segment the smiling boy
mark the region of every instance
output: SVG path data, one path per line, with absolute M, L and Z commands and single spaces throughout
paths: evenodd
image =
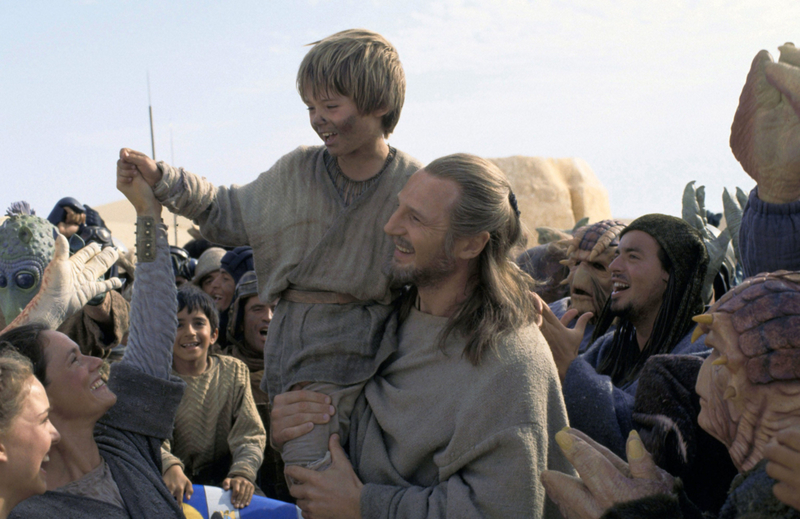
M 209 354 L 209 347 L 216 341 L 219 331 L 215 303 L 207 294 L 192 286 L 187 286 L 178 291 L 178 327 L 173 349 L 173 373 L 186 382 L 186 390 L 176 413 L 173 440 L 164 442 L 162 449 L 162 474 L 167 487 L 179 501 L 186 495 L 191 497 L 192 483 L 219 486 L 232 491 L 231 501 L 238 508 L 248 505 L 254 492 L 257 472 L 262 462 L 266 439 L 266 433 L 259 417 L 250 388 L 249 371 L 244 363 L 232 357 Z
M 396 246 L 382 231 L 395 207 L 397 194 L 421 164 L 385 142 L 397 124 L 404 101 L 405 76 L 396 50 L 384 37 L 364 29 L 339 32 L 316 43 L 302 61 L 297 78 L 297 89 L 308 110 L 310 124 L 325 146 L 300 147 L 280 159 L 272 168 L 246 186 L 216 187 L 200 177 L 161 162 L 157 164 L 143 154 L 122 148 L 116 174 L 123 180 L 139 171 L 154 189 L 157 198 L 172 211 L 197 221 L 204 236 L 213 242 L 229 245 L 250 245 L 253 249 L 261 301 L 279 300 L 265 346 L 265 375 L 262 385 L 272 398 L 298 385 L 329 394 L 338 412 L 326 427 L 314 427 L 314 433 L 285 446 L 283 456 L 287 463 L 322 468 L 328 465 L 327 441 L 332 432 L 339 432 L 343 441 L 347 436 L 349 408 L 365 383 L 395 348 L 389 342 L 381 342 L 393 299 L 389 277 L 381 271 L 382 264 Z

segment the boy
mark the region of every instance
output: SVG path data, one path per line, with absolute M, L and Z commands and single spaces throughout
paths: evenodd
M 209 354 L 209 348 L 215 341 L 219 332 L 215 303 L 209 296 L 194 286 L 188 285 L 178 291 L 178 326 L 173 351 L 173 373 L 186 382 L 186 390 L 177 411 L 172 441 L 165 441 L 162 450 L 162 475 L 167 486 L 180 502 L 184 493 L 191 497 L 191 483 L 219 486 L 232 492 L 231 501 L 238 509 L 248 505 L 255 489 L 254 484 L 266 444 L 266 433 L 259 416 L 250 388 L 249 371 L 244 363 L 232 357 Z
M 265 345 L 265 374 L 262 385 L 271 398 L 296 386 L 329 394 L 337 411 L 326 426 L 315 426 L 312 433 L 286 444 L 282 454 L 286 464 L 298 464 L 321 470 L 329 464 L 328 437 L 336 431 L 346 443 L 350 410 L 363 385 L 395 348 L 392 344 L 380 342 L 391 308 L 392 295 L 388 276 L 380 268 L 395 246 L 382 230 L 395 207 L 397 194 L 421 164 L 409 156 L 388 146 L 385 140 L 397 124 L 404 100 L 405 78 L 396 50 L 384 37 L 369 31 L 357 29 L 340 32 L 317 42 L 301 62 L 296 87 L 308 108 L 311 125 L 325 146 L 297 148 L 248 185 L 216 188 L 204 179 L 163 163 L 156 164 L 144 154 L 122 148 L 117 173 L 121 181 L 139 171 L 153 188 L 157 198 L 171 210 L 199 222 L 202 234 L 213 243 L 253 246 L 261 301 L 272 301 L 280 297 Z

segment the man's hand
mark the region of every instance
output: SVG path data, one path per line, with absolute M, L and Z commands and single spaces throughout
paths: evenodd
M 290 491 L 291 495 L 297 499 L 297 505 L 302 509 L 304 519 L 360 519 L 360 497 L 363 484 L 355 473 L 339 442 L 339 435 L 333 434 L 329 441 L 329 450 L 331 454 L 331 464 L 326 470 L 319 472 L 296 466 L 287 466 L 285 471 L 286 476 L 300 483 L 292 485 Z
M 542 474 L 541 479 L 549 497 L 555 502 L 566 519 L 597 519 L 612 505 L 658 494 L 671 493 L 674 485 L 674 478 L 665 471 L 656 466 L 635 430 L 631 430 L 626 447 L 628 463 L 626 463 L 606 448 L 601 446 L 579 431 L 572 429 L 565 429 L 556 434 L 556 439 L 563 453 L 578 471 L 580 479 L 559 472 L 546 470 Z
M 246 478 L 239 476 L 234 476 L 224 479 L 221 486 L 225 490 L 231 490 L 231 501 L 234 507 L 238 509 L 244 508 L 250 504 L 255 488 L 254 484 Z
M 800 52 L 790 42 L 780 47 L 779 63 L 774 63 L 769 53 L 763 49 L 754 59 L 742 92 L 731 130 L 730 144 L 734 155 L 748 174 L 758 183 L 758 197 L 768 203 L 787 203 L 800 199 Z
M 570 330 L 567 326 L 577 315 L 577 310 L 573 309 L 567 311 L 559 321 L 548 305 L 544 304 L 541 309 L 543 319 L 540 329 L 550 347 L 558 372 L 560 380 L 564 382 L 569 366 L 577 357 L 584 334 L 586 325 L 593 315 L 590 311 L 579 317 L 574 328 Z
M 102 281 L 96 280 L 111 267 L 118 258 L 118 251 L 111 246 L 101 250 L 100 244 L 91 243 L 70 257 L 68 240 L 60 233 L 56 239 L 53 259 L 44 271 L 40 290 L 26 307 L 6 329 L 10 329 L 31 322 L 40 322 L 46 324 L 52 329 L 56 329 L 63 321 L 81 308 L 91 299 L 97 295 L 122 286 L 122 281 L 117 277 Z
M 281 451 L 284 444 L 288 441 L 304 435 L 311 431 L 315 424 L 323 424 L 328 423 L 335 410 L 331 403 L 330 396 L 320 393 L 303 390 L 293 391 L 277 395 L 274 401 L 270 415 L 271 435 L 271 443 L 276 450 Z
M 764 457 L 769 460 L 766 466 L 766 473 L 778 482 L 773 486 L 773 494 L 782 502 L 800 511 L 800 427 L 794 426 L 780 431 L 767 445 L 764 450 Z
M 170 467 L 163 475 L 163 479 L 169 491 L 175 498 L 179 504 L 183 502 L 185 496 L 186 500 L 190 499 L 193 493 L 193 489 L 192 484 L 179 465 L 177 464 Z
M 126 184 L 131 182 L 139 173 L 151 188 L 161 179 L 162 175 L 154 160 L 143 153 L 126 148 L 120 149 L 120 157 L 117 163 L 117 184 L 120 191 L 120 184 Z

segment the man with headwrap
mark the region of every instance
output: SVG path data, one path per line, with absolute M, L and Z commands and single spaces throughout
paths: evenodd
M 613 291 L 598 320 L 594 334 L 597 338 L 585 353 L 579 356 L 578 349 L 583 336 L 584 326 L 591 314 L 582 315 L 574 330 L 568 330 L 545 306 L 543 331 L 550 345 L 562 382 L 563 393 L 571 425 L 585 432 L 601 444 L 618 453 L 624 452 L 626 438 L 632 427 L 632 410 L 641 368 L 650 355 L 668 353 L 689 353 L 706 350 L 701 340 L 691 344 L 692 317 L 704 310 L 701 294 L 708 261 L 707 253 L 701 235 L 685 221 L 671 216 L 652 214 L 639 217 L 621 232 L 616 257 L 609 266 Z M 619 318 L 618 328 L 612 333 L 606 333 L 614 318 Z M 573 309 L 566 313 L 568 319 L 578 313 Z
M 269 408 L 269 395 L 260 389 L 260 382 L 264 373 L 264 349 L 267 333 L 273 314 L 276 302 L 264 303 L 258 298 L 257 279 L 255 271 L 248 271 L 242 275 L 237 285 L 234 300 L 231 306 L 230 321 L 227 331 L 227 346 L 218 352 L 237 358 L 246 364 L 249 370 L 252 394 L 259 414 L 266 430 L 270 431 Z M 264 460 L 258 472 L 257 484 L 267 497 L 284 501 L 293 502 L 283 473 L 284 465 L 279 452 L 267 445 L 264 454 Z
M 770 450 L 777 447 L 775 439 L 786 428 L 800 426 L 800 287 L 800 272 L 779 271 L 750 278 L 727 293 L 705 314 L 694 317 L 699 324 L 696 335 L 708 334 L 706 342 L 714 351 L 703 361 L 690 355 L 675 358 L 702 364 L 694 388 L 699 396 L 699 415 L 695 414 L 701 427 L 724 445 L 739 475 L 714 515 L 720 519 L 744 519 L 799 518 L 800 513 L 779 502 L 773 491 L 775 480 L 765 458 Z M 565 431 L 560 433 L 559 444 L 581 474 L 583 481 L 551 472 L 543 475 L 543 483 L 566 517 L 595 518 L 606 512 L 603 517 L 628 518 L 650 517 L 669 518 L 705 517 L 686 498 L 681 485 L 669 474 L 656 465 L 637 434 L 631 434 L 627 447 L 628 464 L 597 449 L 583 434 Z M 706 491 L 710 481 L 698 482 L 700 493 Z
M 568 246 L 566 264 L 569 269 L 569 274 L 564 283 L 569 286 L 569 296 L 551 303 L 550 307 L 560 320 L 569 309 L 576 309 L 579 315 L 589 312 L 594 314 L 586 325 L 579 353 L 583 353 L 590 344 L 597 320 L 611 293 L 612 285 L 609 265 L 614 258 L 619 242 L 619 235 L 625 227 L 625 223 L 615 220 L 604 220 L 577 229 L 573 237 L 564 243 Z

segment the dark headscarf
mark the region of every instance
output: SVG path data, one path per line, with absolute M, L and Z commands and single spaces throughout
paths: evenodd
M 629 321 L 623 320 L 615 332 L 614 339 L 610 350 L 597 368 L 598 373 L 609 375 L 615 385 L 625 385 L 636 379 L 645 361 L 652 355 L 670 352 L 694 325 L 692 317 L 704 311 L 702 296 L 703 283 L 708 264 L 708 255 L 700 233 L 680 218 L 659 214 L 649 214 L 636 219 L 621 232 L 620 238 L 630 231 L 638 230 L 646 233 L 655 239 L 666 256 L 669 265 L 662 265 L 669 274 L 668 284 L 648 342 L 640 352 L 635 336 L 635 329 Z M 604 308 L 594 333 L 593 340 L 607 331 L 614 317 L 610 309 L 610 298 Z

